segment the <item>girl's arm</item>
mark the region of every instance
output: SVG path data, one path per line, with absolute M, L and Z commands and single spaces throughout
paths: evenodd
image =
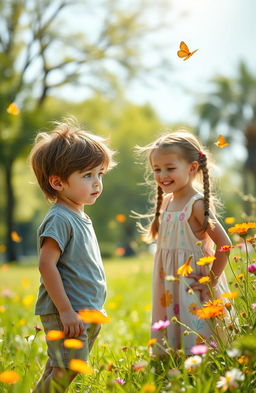
M 39 269 L 46 289 L 53 302 L 58 310 L 62 322 L 64 327 L 64 335 L 71 337 L 79 337 L 83 332 L 84 328 L 83 324 L 79 319 L 77 314 L 74 310 L 66 293 L 63 284 L 60 274 L 57 268 L 57 263 L 59 259 L 61 252 L 57 242 L 53 238 L 47 237 L 44 241 L 40 251 L 39 264 Z
M 216 245 L 215 255 L 215 259 L 213 263 L 209 274 L 210 278 L 210 285 L 214 288 L 217 284 L 219 278 L 224 270 L 228 257 L 228 252 L 223 253 L 219 251 L 222 246 L 227 245 L 231 245 L 231 242 L 226 232 L 216 217 L 210 214 L 210 218 L 213 220 L 214 226 L 213 228 L 208 227 L 207 233 Z M 202 200 L 199 200 L 194 203 L 192 213 L 194 220 L 198 222 L 200 228 L 204 221 L 204 204 Z M 200 294 L 201 300 L 205 300 L 201 297 L 205 297 L 207 290 L 207 286 L 199 283 L 195 283 L 190 285 L 193 290 L 199 290 Z M 193 274 L 189 276 L 192 278 L 199 279 L 200 277 Z

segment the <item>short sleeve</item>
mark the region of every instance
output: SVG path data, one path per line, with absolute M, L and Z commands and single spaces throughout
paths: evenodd
M 72 234 L 72 231 L 70 223 L 67 218 L 59 214 L 54 215 L 50 216 L 45 221 L 43 225 L 39 229 L 39 234 L 38 232 L 39 240 L 39 244 L 41 249 L 43 242 L 43 238 L 48 237 L 53 238 L 58 244 L 62 253 L 66 247 L 69 241 Z

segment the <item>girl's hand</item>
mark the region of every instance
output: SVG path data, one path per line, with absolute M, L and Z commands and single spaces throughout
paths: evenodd
M 194 291 L 198 291 L 200 296 L 200 301 L 203 302 L 204 302 L 210 299 L 211 295 L 211 293 L 209 289 L 208 283 L 202 284 L 198 282 L 199 279 L 203 277 L 204 276 L 194 274 L 190 274 L 189 277 L 195 279 L 197 282 L 190 284 L 190 288 L 188 288 L 187 291 L 191 288 Z
M 66 337 L 78 337 L 82 334 L 84 330 L 84 326 L 82 321 L 79 318 L 77 313 L 73 310 L 68 310 L 70 311 L 61 312 L 60 314 L 60 318 L 62 322 L 64 329 L 64 333 Z

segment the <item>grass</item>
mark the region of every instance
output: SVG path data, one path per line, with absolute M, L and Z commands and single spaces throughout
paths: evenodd
M 186 364 L 186 358 L 182 352 L 174 353 L 170 349 L 168 358 L 162 361 L 153 359 L 150 355 L 147 344 L 150 337 L 150 317 L 151 289 L 153 257 L 149 255 L 142 255 L 131 258 L 118 258 L 104 261 L 108 285 L 108 295 L 105 308 L 112 319 L 112 324 L 104 326 L 91 355 L 90 363 L 94 370 L 93 375 L 79 375 L 71 386 L 69 392 L 93 393 L 114 392 L 145 393 L 149 392 L 166 393 L 182 392 L 189 393 L 211 393 L 225 391 L 215 387 L 221 377 L 228 379 L 224 373 L 235 369 L 240 370 L 241 375 L 235 374 L 233 390 L 244 393 L 248 391 L 256 392 L 255 364 L 256 358 L 255 311 L 250 308 L 250 316 L 245 307 L 246 302 L 255 302 L 255 282 L 254 275 L 250 275 L 246 288 L 251 292 L 246 299 L 240 298 L 236 299 L 236 311 L 239 321 L 238 328 L 230 326 L 233 344 L 228 348 L 238 352 L 229 353 L 210 348 L 206 355 L 202 355 L 195 365 L 189 368 Z M 27 393 L 35 384 L 46 361 L 46 348 L 43 332 L 36 332 L 34 326 L 39 324 L 39 318 L 33 315 L 39 280 L 39 274 L 35 263 L 0 267 L 0 322 L 0 373 L 6 370 L 15 370 L 20 376 L 20 381 L 12 384 L 0 383 L 0 392 Z M 239 251 L 240 261 L 231 263 L 236 274 L 245 272 L 246 256 Z M 231 270 L 227 269 L 229 280 L 235 282 Z M 254 253 L 249 263 L 253 263 Z

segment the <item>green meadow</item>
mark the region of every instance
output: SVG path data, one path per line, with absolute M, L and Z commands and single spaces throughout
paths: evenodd
M 205 393 L 226 391 L 249 392 L 256 392 L 255 365 L 256 342 L 255 335 L 255 312 L 250 304 L 247 312 L 245 300 L 240 297 L 235 298 L 236 313 L 240 323 L 229 327 L 230 335 L 229 344 L 219 350 L 211 346 L 205 355 L 186 357 L 182 351 L 175 353 L 170 349 L 165 360 L 156 360 L 150 354 L 150 344 L 151 282 L 153 255 L 146 254 L 129 258 L 115 258 L 104 261 L 108 285 L 108 293 L 106 309 L 113 322 L 103 326 L 90 358 L 90 364 L 93 370 L 91 375 L 80 374 L 71 385 L 69 392 L 93 393 L 112 392 L 146 393 L 151 392 L 167 393 L 178 392 Z M 19 375 L 18 381 L 0 382 L 0 392 L 26 393 L 30 391 L 38 379 L 47 358 L 44 332 L 36 330 L 35 326 L 40 327 L 39 317 L 34 316 L 34 307 L 39 281 L 39 275 L 35 261 L 28 263 L 1 265 L 0 294 L 0 377 L 4 371 L 13 370 Z M 247 284 L 242 277 L 236 286 L 229 265 L 226 270 L 231 283 L 233 281 L 232 290 L 241 285 L 241 293 L 246 285 L 251 292 L 247 300 L 251 302 L 254 295 L 252 288 L 255 284 L 254 274 L 249 276 Z M 232 270 L 237 274 L 246 276 L 246 256 L 238 251 L 237 261 L 232 261 Z M 195 359 L 193 364 L 189 366 L 187 359 Z M 223 384 L 217 387 L 218 380 Z M 225 374 L 231 371 L 231 376 Z M 251 254 L 250 259 L 256 256 Z

